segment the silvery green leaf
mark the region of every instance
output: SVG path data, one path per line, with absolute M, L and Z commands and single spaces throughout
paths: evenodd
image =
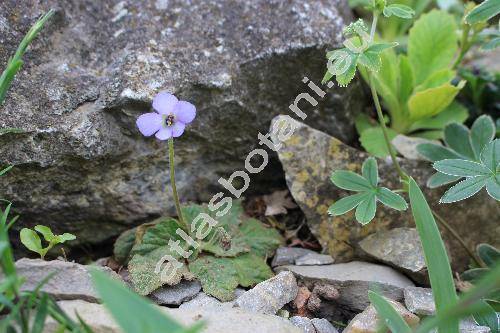
M 477 246 L 477 252 L 482 261 L 489 267 L 493 267 L 497 264 L 496 263 L 500 261 L 500 251 L 496 248 L 491 245 L 484 243 L 482 243 Z
M 384 16 L 389 17 L 393 15 L 398 17 L 407 19 L 411 19 L 415 13 L 415 11 L 410 7 L 404 5 L 398 4 L 392 4 L 390 5 L 385 7 L 383 11 Z
M 458 159 L 446 159 L 441 161 L 435 162 L 433 165 L 434 169 L 442 173 L 453 176 L 467 177 L 482 176 L 487 176 L 491 175 L 491 171 L 483 165 L 479 163 L 466 160 Z
M 394 42 L 390 43 L 375 43 L 368 47 L 366 51 L 374 52 L 376 53 L 380 53 L 385 50 L 388 49 L 398 46 L 398 44 L 397 42 Z
M 372 52 L 370 52 L 367 50 L 359 54 L 358 61 L 360 64 L 375 72 L 378 72 L 381 66 L 381 59 L 378 53 Z
M 487 193 L 493 198 L 498 201 L 500 201 L 500 175 L 496 175 L 495 177 L 492 177 L 487 181 L 486 186 Z
M 347 190 L 358 191 L 368 191 L 372 190 L 372 187 L 368 180 L 357 174 L 351 171 L 339 170 L 332 173 L 331 180 L 337 187 Z
M 461 157 L 450 149 L 441 145 L 430 143 L 422 143 L 417 146 L 417 150 L 419 154 L 420 154 L 428 160 L 434 162 L 439 161 L 445 159 L 456 159 Z
M 481 46 L 481 49 L 487 51 L 489 51 L 495 49 L 500 46 L 500 36 L 498 37 L 494 37 L 492 38 L 487 42 Z
M 446 191 L 440 200 L 440 203 L 450 203 L 458 201 L 463 200 L 470 197 L 480 191 L 484 187 L 486 183 L 489 178 L 488 176 L 480 176 L 476 177 L 471 177 L 464 180 L 458 183 Z
M 357 207 L 355 213 L 356 220 L 360 223 L 364 225 L 368 223 L 375 217 L 376 209 L 376 195 L 373 191 L 367 195 L 364 199 Z
M 336 75 L 336 80 L 340 87 L 344 87 L 348 85 L 351 82 L 355 75 L 358 58 L 358 54 L 351 53 L 349 57 L 350 58 L 350 62 L 349 66 L 343 73 L 339 74 Z
M 369 192 L 362 192 L 356 194 L 345 197 L 339 200 L 334 203 L 329 207 L 328 212 L 331 215 L 336 216 L 344 214 L 350 211 L 359 205 L 369 194 Z
M 494 139 L 496 130 L 495 125 L 491 117 L 486 115 L 482 115 L 475 120 L 471 128 L 470 135 L 471 144 L 475 154 L 476 158 L 479 158 L 481 152 L 486 145 Z
M 486 0 L 477 6 L 467 15 L 465 19 L 468 24 L 474 24 L 480 22 L 485 22 L 491 18 L 499 14 L 500 12 L 500 1 L 496 0 Z
M 396 193 L 388 189 L 388 188 L 383 187 L 377 190 L 377 199 L 385 205 L 396 210 L 401 210 L 399 211 L 405 210 L 409 207 L 403 197 Z
M 498 167 L 500 163 L 500 139 L 496 139 L 488 144 L 483 150 L 480 157 L 481 161 L 487 168 L 493 172 L 495 172 Z
M 444 131 L 444 140 L 447 145 L 457 153 L 471 160 L 475 160 L 475 155 L 470 142 L 469 136 L 470 136 L 468 128 L 463 125 L 456 123 L 452 123 L 447 126 Z
M 362 166 L 362 176 L 369 181 L 370 184 L 374 187 L 376 187 L 378 183 L 378 166 L 375 158 L 371 157 L 365 160 Z
M 436 188 L 441 186 L 444 185 L 452 183 L 460 179 L 462 177 L 458 176 L 454 176 L 448 175 L 438 172 L 437 172 L 428 179 L 427 183 L 427 187 L 432 188 Z

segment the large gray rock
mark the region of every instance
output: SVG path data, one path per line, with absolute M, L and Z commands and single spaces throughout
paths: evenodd
M 99 302 L 99 297 L 94 289 L 89 270 L 89 266 L 86 266 L 75 263 L 58 260 L 46 261 L 39 259 L 30 259 L 24 258 L 16 261 L 16 267 L 18 275 L 24 278 L 25 282 L 21 285 L 21 290 L 26 291 L 34 290 L 49 274 L 54 274 L 44 285 L 41 290 L 49 294 L 59 300 L 72 300 L 79 299 L 91 302 Z M 96 266 L 95 269 L 100 269 L 108 274 L 114 279 L 121 280 L 120 276 L 107 267 L 100 267 Z
M 254 313 L 248 313 L 240 309 L 233 309 L 229 308 L 221 312 L 214 312 L 207 309 L 171 309 L 163 307 L 159 307 L 159 309 L 181 324 L 188 326 L 200 321 L 204 321 L 204 327 L 200 333 L 225 333 L 229 332 L 248 333 L 301 333 L 300 329 L 292 325 L 289 321 L 279 317 Z M 57 303 L 72 319 L 77 320 L 76 313 L 90 326 L 94 333 L 122 333 L 118 326 L 109 314 L 103 305 L 96 304 L 79 301 L 62 301 Z M 53 333 L 57 331 L 58 325 L 51 319 L 45 326 L 44 333 Z M 133 308 L 129 314 L 134 315 Z
M 298 288 L 296 280 L 293 274 L 290 272 L 285 271 L 280 273 L 274 277 L 258 284 L 252 289 L 247 291 L 237 298 L 234 305 L 248 311 L 268 314 L 274 314 L 286 304 L 290 302 L 296 298 L 298 292 Z
M 26 62 L 0 110 L 0 127 L 19 127 L 22 133 L 2 135 L 0 139 L 0 165 L 12 164 L 16 166 L 9 176 L 0 178 L 1 195 L 15 202 L 22 219 L 17 226 L 47 223 L 57 231 L 72 232 L 78 236 L 77 242 L 102 242 L 127 228 L 166 213 L 175 213 L 170 190 L 164 190 L 168 180 L 166 144 L 155 139 L 142 137 L 135 126 L 136 117 L 149 110 L 152 98 L 159 90 L 167 90 L 197 105 L 198 116 L 176 145 L 177 182 L 183 201 L 206 201 L 221 189 L 216 180 L 243 168 L 246 154 L 258 145 L 258 132 L 267 133 L 272 116 L 286 111 L 297 95 L 304 92 L 314 94 L 301 80 L 306 76 L 318 85 L 325 71 L 325 51 L 333 45 L 340 46 L 342 27 L 352 19 L 346 0 L 281 1 L 185 0 L 124 0 L 96 1 L 90 0 L 0 1 L 0 33 L 2 40 L 0 51 L 0 69 L 4 66 L 29 28 L 39 16 L 50 8 L 56 9 L 56 14 L 33 45 L 25 58 Z M 299 105 L 308 115 L 307 122 L 347 141 L 354 140 L 353 113 L 360 110 L 363 102 L 360 86 L 356 84 L 349 89 L 332 88 L 315 108 L 303 100 Z M 283 184 L 283 174 L 276 158 L 271 158 L 269 166 L 252 181 L 250 191 L 266 188 L 271 184 Z
M 348 170 L 360 172 L 362 162 L 370 155 L 366 153 L 350 147 L 332 136 L 297 121 L 292 121 L 295 128 L 294 135 L 284 143 L 278 153 L 285 172 L 287 184 L 293 197 L 306 216 L 308 225 L 328 253 L 332 255 L 337 263 L 353 260 L 358 242 L 370 234 L 382 230 L 387 230 L 399 227 L 413 227 L 414 223 L 411 211 L 401 212 L 386 208 L 379 203 L 375 219 L 364 226 L 354 220 L 354 211 L 335 217 L 329 216 L 327 210 L 333 202 L 354 192 L 341 190 L 333 185 L 329 179 L 332 172 L 336 170 Z M 419 184 L 432 208 L 447 220 L 464 240 L 469 248 L 473 248 L 479 243 L 485 242 L 500 247 L 500 225 L 493 216 L 500 216 L 500 205 L 483 191 L 473 197 L 461 202 L 450 204 L 439 204 L 439 199 L 447 187 L 431 190 L 424 185 L 433 172 L 428 162 L 411 160 L 401 160 L 401 165 Z M 442 233 L 448 247 L 454 269 L 460 271 L 466 268 L 470 259 L 463 247 L 444 229 Z M 378 160 L 380 184 L 391 189 L 401 188 L 397 174 L 389 160 Z M 275 118 L 275 122 L 285 118 Z
M 403 300 L 403 288 L 414 285 L 410 280 L 400 273 L 389 267 L 363 262 L 354 261 L 349 263 L 317 266 L 281 266 L 276 269 L 278 271 L 291 271 L 296 275 L 297 279 L 306 285 L 312 291 L 314 285 L 319 283 L 324 285 L 327 284 L 332 286 L 337 289 L 340 295 L 336 300 L 338 303 L 354 311 L 362 311 L 369 305 L 368 291 L 374 289 L 389 298 L 396 300 Z
M 410 276 L 414 280 L 420 283 L 424 284 L 428 283 L 427 269 L 423 250 L 417 230 L 414 228 L 395 228 L 390 230 L 383 230 L 370 235 L 362 240 L 359 244 L 360 249 L 371 257 L 390 265 Z

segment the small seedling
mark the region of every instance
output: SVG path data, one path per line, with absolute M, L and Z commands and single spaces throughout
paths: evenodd
M 21 241 L 25 247 L 34 252 L 38 253 L 43 260 L 49 250 L 53 248 L 55 245 L 59 244 L 76 239 L 75 235 L 69 233 L 65 233 L 61 235 L 54 235 L 50 228 L 46 226 L 41 225 L 37 225 L 34 229 L 23 228 L 20 233 Z M 43 235 L 44 239 L 49 244 L 45 247 L 42 247 L 42 243 L 40 238 L 37 232 Z

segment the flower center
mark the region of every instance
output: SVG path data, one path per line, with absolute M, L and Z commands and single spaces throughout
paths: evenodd
M 175 117 L 174 116 L 174 115 L 169 114 L 171 115 L 168 115 L 165 119 L 165 124 L 168 126 L 172 126 L 174 122 Z

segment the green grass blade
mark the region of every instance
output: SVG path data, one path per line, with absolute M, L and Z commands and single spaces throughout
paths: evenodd
M 47 294 L 43 294 L 39 301 L 38 306 L 38 310 L 35 317 L 31 331 L 31 333 L 41 333 L 43 330 L 46 318 L 47 318 L 48 310 L 48 296 Z
M 430 208 L 423 194 L 414 179 L 410 179 L 409 186 L 409 195 L 412 212 L 421 241 L 424 253 L 436 305 L 436 311 L 438 315 L 447 307 L 456 303 L 457 299 L 453 277 L 449 261 L 444 244 Z M 458 332 L 458 319 L 444 326 L 439 326 L 439 333 L 454 333 Z
M 368 291 L 368 296 L 372 304 L 376 309 L 378 314 L 384 321 L 387 326 L 392 332 L 405 333 L 412 333 L 412 330 L 405 321 L 386 299 L 376 293 L 372 291 Z
M 423 321 L 423 322 L 415 332 L 416 333 L 428 333 L 435 327 L 442 325 L 446 326 L 451 322 L 468 316 L 472 314 L 477 314 L 484 313 L 486 309 L 481 305 L 481 300 L 500 288 L 500 265 L 496 265 L 485 277 L 480 280 L 472 290 L 462 295 L 457 303 L 440 310 L 435 317 L 430 317 Z
M 15 76 L 22 66 L 23 63 L 22 58 L 26 50 L 29 45 L 39 33 L 47 21 L 53 16 L 54 12 L 53 10 L 50 10 L 32 26 L 19 45 L 13 57 L 9 61 L 6 68 L 0 77 L 0 105 L 2 105 L 6 94 Z
M 195 332 L 199 329 L 192 330 L 188 330 L 162 313 L 144 298 L 136 294 L 118 282 L 111 279 L 100 271 L 95 270 L 91 272 L 95 287 L 103 302 L 115 320 L 125 333 L 152 333 L 165 332 L 178 333 Z

